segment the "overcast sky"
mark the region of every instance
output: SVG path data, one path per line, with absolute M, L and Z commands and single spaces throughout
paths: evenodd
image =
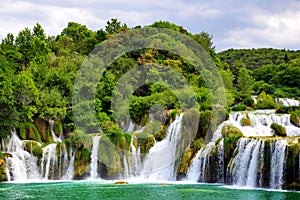
M 284 49 L 300 49 L 300 0 L 189 0 L 79 0 L 1 0 L 0 7 L 0 40 L 10 32 L 15 35 L 25 27 L 32 28 L 36 22 L 39 22 L 45 30 L 47 35 L 57 35 L 66 27 L 68 22 L 72 21 L 84 24 L 89 28 L 93 30 L 97 30 L 105 27 L 106 22 L 111 18 L 115 18 L 131 27 L 138 25 L 147 25 L 160 20 L 169 21 L 182 26 L 192 33 L 197 33 L 205 31 L 213 35 L 213 40 L 218 52 L 230 48 L 247 48 L 270 47 Z

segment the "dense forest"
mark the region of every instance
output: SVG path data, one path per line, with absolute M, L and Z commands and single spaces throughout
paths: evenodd
M 59 121 L 63 133 L 67 135 L 75 130 L 72 109 L 72 97 L 75 76 L 82 63 L 92 50 L 107 39 L 119 33 L 129 30 L 141 28 L 142 26 L 130 27 L 116 19 L 112 19 L 106 23 L 105 29 L 94 31 L 88 29 L 85 25 L 70 21 L 58 36 L 47 36 L 39 22 L 32 28 L 24 28 L 15 36 L 10 33 L 2 40 L 0 47 L 0 91 L 1 95 L 0 104 L 1 109 L 0 118 L 0 137 L 7 136 L 13 128 L 21 129 L 28 122 L 38 123 L 52 119 Z M 195 34 L 189 32 L 182 27 L 165 21 L 159 21 L 145 27 L 164 28 L 179 32 L 191 38 L 201 45 L 212 58 L 222 77 L 226 91 L 227 106 L 224 111 L 260 108 L 260 109 L 277 107 L 273 100 L 278 97 L 300 97 L 300 51 L 268 49 L 235 50 L 231 49 L 216 54 L 212 36 L 206 32 L 202 32 Z M 196 94 L 198 102 L 198 111 L 202 116 L 209 116 L 212 107 L 208 89 L 200 74 L 196 72 L 190 63 L 176 55 L 161 50 L 151 49 L 143 49 L 136 52 L 126 53 L 114 60 L 104 73 L 97 86 L 96 97 L 92 102 L 84 101 L 77 105 L 83 110 L 78 117 L 80 123 L 85 124 L 86 130 L 80 130 L 87 134 L 99 131 L 96 127 L 100 125 L 103 132 L 108 135 L 121 133 L 123 127 L 115 122 L 111 108 L 112 91 L 121 76 L 131 69 L 142 64 L 150 63 L 167 65 L 182 73 L 192 86 Z M 152 105 L 159 104 L 166 110 L 172 110 L 173 114 L 182 109 L 179 104 L 173 92 L 159 84 L 148 84 L 135 90 L 130 100 L 129 108 L 132 119 L 138 124 L 142 124 L 146 121 L 145 117 Z M 97 121 L 90 121 L 90 116 L 85 115 L 84 108 L 90 103 L 94 104 L 97 111 Z M 258 95 L 258 103 L 254 105 L 251 95 Z M 149 70 L 147 74 L 149 79 L 158 72 Z M 187 91 L 182 87 L 177 93 L 181 94 Z M 173 76 L 167 73 L 163 76 Z

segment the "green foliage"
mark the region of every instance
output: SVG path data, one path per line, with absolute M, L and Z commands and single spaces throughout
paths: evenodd
M 239 76 L 237 80 L 237 86 L 239 90 L 240 95 L 242 98 L 247 97 L 251 95 L 253 91 L 252 89 L 252 85 L 254 82 L 254 80 L 252 76 L 251 77 L 251 72 L 245 68 L 240 68 L 239 71 Z
M 247 106 L 242 104 L 241 105 L 237 105 L 231 108 L 232 111 L 245 111 L 247 108 Z
M 280 136 L 286 136 L 286 128 L 283 126 L 279 124 L 273 123 L 272 123 L 270 127 L 270 128 L 274 130 L 275 135 Z
M 69 134 L 69 138 L 71 139 L 71 142 L 75 147 L 80 148 L 86 149 L 90 149 L 92 145 L 92 139 L 91 135 L 85 133 L 81 130 L 77 130 L 74 132 Z
M 243 100 L 243 104 L 249 107 L 254 107 L 254 101 L 252 97 L 247 97 Z
M 193 145 L 194 149 L 195 151 L 196 149 L 196 151 L 200 149 L 202 145 L 201 139 L 196 139 L 198 140 L 194 141 Z
M 277 107 L 277 106 L 272 97 L 273 96 L 271 96 L 267 94 L 263 91 L 259 96 L 258 94 L 257 100 L 257 104 L 255 106 L 256 109 L 273 109 Z

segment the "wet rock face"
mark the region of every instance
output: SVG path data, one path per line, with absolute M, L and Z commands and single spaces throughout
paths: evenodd
M 290 121 L 294 126 L 300 127 L 300 112 L 294 112 L 291 114 Z
M 0 181 L 7 181 L 6 172 L 6 163 L 5 159 L 1 158 L 0 159 Z

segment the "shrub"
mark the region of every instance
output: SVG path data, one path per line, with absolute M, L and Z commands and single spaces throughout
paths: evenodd
M 258 94 L 257 100 L 257 104 L 255 106 L 256 109 L 275 109 L 277 106 L 272 97 L 268 94 L 266 94 L 263 90 L 259 96 Z
M 247 108 L 247 106 L 243 104 L 239 105 L 237 105 L 233 107 L 232 106 L 232 111 L 245 111 Z
M 254 107 L 254 101 L 252 97 L 247 97 L 243 100 L 243 104 L 248 106 L 249 107 Z

